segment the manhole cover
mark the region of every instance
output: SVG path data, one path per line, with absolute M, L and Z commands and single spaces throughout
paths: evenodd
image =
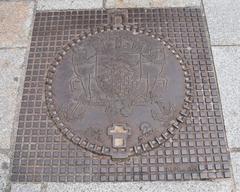
M 86 182 L 107 181 L 111 182 L 120 181 L 171 181 L 225 178 L 230 177 L 230 160 L 227 144 L 220 100 L 212 56 L 208 39 L 205 19 L 200 9 L 194 8 L 177 8 L 149 9 L 135 8 L 108 10 L 104 9 L 82 10 L 38 11 L 35 18 L 19 116 L 19 120 L 11 166 L 11 181 L 16 182 Z M 102 27 L 112 24 L 116 27 Z M 154 31 L 161 36 L 149 32 Z
M 180 128 L 184 122 L 184 118 L 188 113 L 191 91 L 190 70 L 177 51 L 169 44 L 157 35 L 153 35 L 149 32 L 130 27 L 123 26 L 118 28 L 106 27 L 81 36 L 77 39 L 67 45 L 52 64 L 48 72 L 46 91 L 46 98 L 49 111 L 57 127 L 73 142 L 91 151 L 106 155 L 110 155 L 114 158 L 124 158 L 134 154 L 138 154 L 156 147 L 160 145 L 175 134 L 173 133 Z

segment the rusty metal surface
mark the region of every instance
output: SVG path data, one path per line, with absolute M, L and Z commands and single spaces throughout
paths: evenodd
M 46 12 L 38 12 L 35 19 L 32 39 L 24 87 L 14 154 L 12 165 L 12 181 L 18 181 L 22 182 L 33 181 L 37 182 L 46 181 L 62 182 L 107 181 L 176 180 L 203 179 L 230 177 L 229 159 L 220 101 L 210 50 L 206 35 L 205 21 L 199 9 L 189 8 L 172 8 L 170 9 L 126 9 L 115 12 L 106 10 L 89 10 Z M 117 28 L 101 26 L 115 23 Z M 125 25 L 119 25 L 119 21 Z

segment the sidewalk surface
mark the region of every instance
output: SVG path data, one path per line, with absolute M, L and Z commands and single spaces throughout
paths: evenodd
M 220 1 L 214 0 L 134 0 L 38 0 L 14 0 L 6 1 L 4 0 L 0 2 L 0 191 L 7 192 L 51 192 L 100 191 L 104 191 L 154 192 L 156 191 L 167 192 L 201 192 L 205 191 L 214 192 L 240 192 L 240 130 L 239 126 L 240 118 L 240 75 L 240 11 L 240 5 L 238 0 L 224 0 Z M 91 183 L 25 183 L 12 183 L 9 181 L 10 171 L 10 161 L 13 151 L 14 134 L 16 134 L 18 113 L 21 99 L 21 94 L 29 49 L 31 37 L 31 32 L 34 20 L 34 15 L 36 10 L 87 9 L 100 8 L 104 9 L 109 8 L 128 8 L 131 7 L 141 7 L 145 8 L 158 7 L 200 7 L 206 15 L 214 60 L 218 81 L 220 91 L 226 129 L 228 144 L 231 156 L 232 170 L 232 175 L 231 179 L 224 179 L 209 181 L 162 182 Z

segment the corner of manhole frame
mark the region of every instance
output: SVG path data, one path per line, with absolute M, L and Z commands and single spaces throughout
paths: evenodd
M 81 147 L 96 154 L 103 156 L 110 156 L 114 160 L 123 160 L 135 155 L 139 155 L 159 147 L 160 146 L 175 135 L 179 129 L 181 129 L 184 125 L 186 118 L 189 114 L 191 108 L 192 98 L 194 93 L 193 89 L 194 85 L 192 74 L 192 67 L 186 60 L 179 51 L 178 51 L 163 36 L 158 33 L 155 33 L 150 30 L 147 30 L 143 28 L 139 28 L 134 25 L 105 25 L 107 26 L 98 27 L 82 32 L 79 36 L 63 46 L 62 50 L 57 53 L 47 72 L 46 76 L 45 87 L 45 98 L 46 104 L 50 118 L 51 118 L 56 126 L 60 131 L 68 140 Z M 87 138 L 81 137 L 72 132 L 70 128 L 63 123 L 58 115 L 55 105 L 53 95 L 53 91 L 52 87 L 54 75 L 56 71 L 56 68 L 60 63 L 64 56 L 67 52 L 69 50 L 82 41 L 87 38 L 94 35 L 94 34 L 107 32 L 113 30 L 125 30 L 130 32 L 134 35 L 139 34 L 143 34 L 149 36 L 158 41 L 164 46 L 175 56 L 179 63 L 183 72 L 184 77 L 185 89 L 185 95 L 182 108 L 179 113 L 175 120 L 171 121 L 171 126 L 164 132 L 159 136 L 154 139 L 144 143 L 130 147 L 128 151 L 126 148 L 111 148 L 94 144 L 89 142 Z

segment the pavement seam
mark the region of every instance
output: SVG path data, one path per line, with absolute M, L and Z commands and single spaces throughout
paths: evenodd
M 213 45 L 215 44 L 211 45 L 211 47 L 240 47 L 240 44 L 227 44 L 229 45 L 225 44 L 221 45 L 222 44 L 217 45 Z
M 0 47 L 0 50 L 6 50 L 19 49 L 26 49 L 28 47 L 26 46 L 21 46 L 17 47 Z
M 102 5 L 103 9 L 106 9 L 106 6 L 107 0 L 102 0 Z
M 236 147 L 237 148 L 230 148 L 230 152 L 234 153 L 232 152 L 236 153 L 234 152 L 240 152 L 240 148 Z
M 41 187 L 40 192 L 47 192 L 48 184 L 49 183 L 41 183 Z

